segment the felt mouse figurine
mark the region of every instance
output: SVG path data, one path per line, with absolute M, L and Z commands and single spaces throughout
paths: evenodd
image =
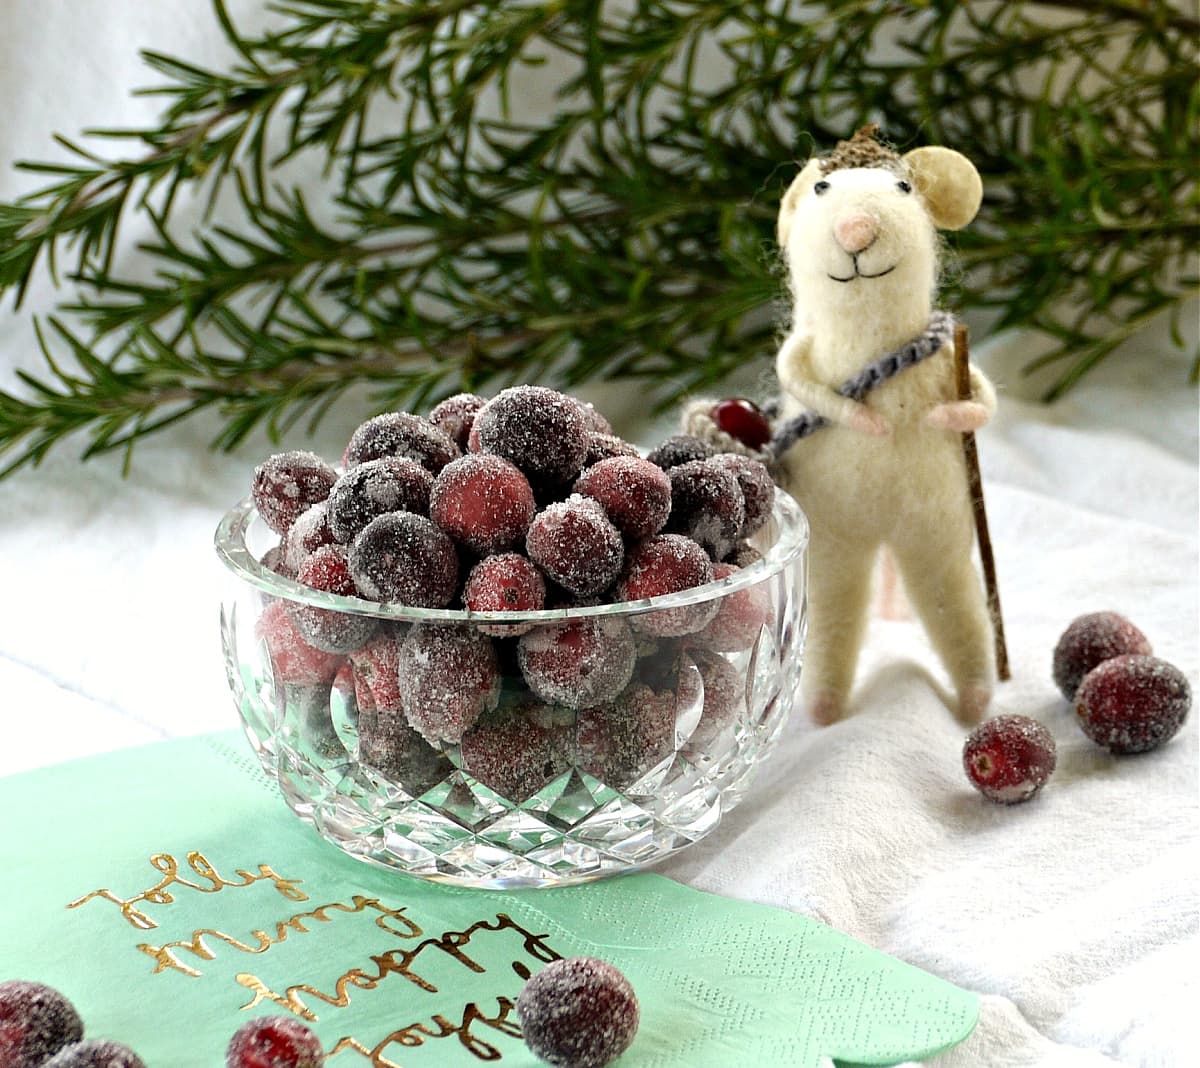
M 950 677 L 956 696 L 956 716 L 967 725 L 981 720 L 990 702 L 996 670 L 991 615 L 972 557 L 975 532 L 961 437 L 986 423 L 995 410 L 995 391 L 978 369 L 970 368 L 970 399 L 958 399 L 954 362 L 952 316 L 933 307 L 938 271 L 938 229 L 960 229 L 974 218 L 982 199 L 982 181 L 969 159 L 945 147 L 920 147 L 901 156 L 878 140 L 877 127 L 869 125 L 827 155 L 811 159 L 787 189 L 778 213 L 777 236 L 788 270 L 793 306 L 792 323 L 775 360 L 781 399 L 769 412 L 775 417 L 769 452 L 779 483 L 801 502 L 812 527 L 809 575 L 810 621 L 803 678 L 810 716 L 820 724 L 834 723 L 844 712 L 867 623 L 872 573 L 881 548 L 887 547 L 903 580 L 906 593 Z M 710 439 L 728 437 L 716 432 L 700 402 L 685 409 L 684 429 Z

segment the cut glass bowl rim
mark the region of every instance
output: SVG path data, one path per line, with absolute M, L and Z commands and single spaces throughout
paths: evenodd
M 428 622 L 445 624 L 490 625 L 549 624 L 569 619 L 638 615 L 702 603 L 766 581 L 790 566 L 809 544 L 809 521 L 793 498 L 777 488 L 770 520 L 778 534 L 768 553 L 760 560 L 723 579 L 667 595 L 622 602 L 527 611 L 476 612 L 462 609 L 426 608 L 378 602 L 315 590 L 270 570 L 257 559 L 246 544 L 247 531 L 258 514 L 249 496 L 240 501 L 222 517 L 214 535 L 214 545 L 221 562 L 240 579 L 270 596 L 348 614 L 402 622 Z

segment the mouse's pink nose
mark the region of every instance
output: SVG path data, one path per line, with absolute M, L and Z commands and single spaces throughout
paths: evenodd
M 839 245 L 849 254 L 855 254 L 864 250 L 874 242 L 877 236 L 877 223 L 871 216 L 861 212 L 856 212 L 840 217 L 834 225 L 834 236 Z

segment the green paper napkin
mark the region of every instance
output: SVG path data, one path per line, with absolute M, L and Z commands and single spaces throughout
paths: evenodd
M 218 1068 L 231 1033 L 252 1014 L 294 1012 L 308 1019 L 330 1052 L 329 1068 L 456 1068 L 496 1061 L 518 1068 L 539 1064 L 523 1046 L 513 1005 L 524 978 L 558 956 L 596 955 L 615 963 L 632 981 L 642 1008 L 641 1030 L 619 1068 L 723 1068 L 752 1060 L 760 1068 L 816 1068 L 831 1062 L 879 1066 L 929 1056 L 964 1039 L 976 1024 L 975 997 L 802 916 L 701 893 L 652 874 L 554 890 L 489 892 L 435 885 L 361 864 L 324 842 L 288 810 L 236 735 L 165 742 L 1 779 L 0 978 L 35 979 L 58 987 L 77 1003 L 90 1036 L 115 1038 L 137 1049 L 150 1068 Z

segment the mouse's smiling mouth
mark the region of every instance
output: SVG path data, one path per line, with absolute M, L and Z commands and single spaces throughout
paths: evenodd
M 854 274 L 847 277 L 842 277 L 827 273 L 827 277 L 833 280 L 844 283 L 851 282 L 858 278 L 871 279 L 882 277 L 890 273 L 897 267 L 896 262 L 884 270 L 879 272 L 869 274 L 860 271 L 857 262 L 857 257 L 853 257 Z

